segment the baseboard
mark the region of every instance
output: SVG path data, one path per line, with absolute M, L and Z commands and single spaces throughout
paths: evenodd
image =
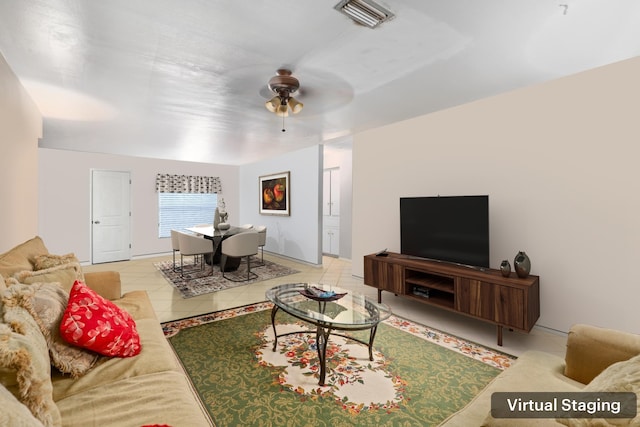
M 316 267 L 322 267 L 322 265 L 309 262 L 298 259 L 284 255 L 276 253 L 274 253 L 266 250 L 265 249 L 264 254 L 268 254 L 270 256 L 278 258 L 285 260 L 287 260 L 306 265 Z
M 565 337 L 568 336 L 568 332 L 562 331 L 548 327 L 539 325 L 534 325 L 533 329 L 536 329 L 552 334 Z
M 169 252 L 160 253 L 148 254 L 136 255 L 131 257 L 131 259 L 127 260 L 111 261 L 114 262 L 123 262 L 137 260 L 157 257 L 166 256 L 172 256 L 172 252 L 171 251 Z M 96 265 L 98 264 L 93 264 L 89 261 L 83 261 L 79 263 L 82 266 L 87 266 Z M 110 262 L 106 262 L 108 263 L 103 263 L 105 264 L 112 263 Z

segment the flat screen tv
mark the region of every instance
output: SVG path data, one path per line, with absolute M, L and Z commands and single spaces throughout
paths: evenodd
M 401 253 L 406 255 L 476 267 L 486 268 L 490 267 L 489 254 L 489 219 L 488 196 L 460 196 L 408 197 L 400 199 L 401 245 Z

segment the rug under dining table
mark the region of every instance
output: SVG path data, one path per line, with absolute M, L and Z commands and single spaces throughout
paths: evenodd
M 183 276 L 179 270 L 174 270 L 173 262 L 169 260 L 154 263 L 154 265 L 169 283 L 179 291 L 183 298 L 188 298 L 246 285 L 257 282 L 299 273 L 299 271 L 266 259 L 262 266 L 260 258 L 253 256 L 251 260 L 251 272 L 258 276 L 250 280 L 245 280 L 247 276 L 247 266 L 246 261 L 241 262 L 237 271 L 225 272 L 225 276 L 241 282 L 236 282 L 224 278 L 218 264 L 210 265 L 204 264 L 204 269 L 200 269 L 200 264 L 196 264 L 192 261 L 184 264 L 185 271 Z

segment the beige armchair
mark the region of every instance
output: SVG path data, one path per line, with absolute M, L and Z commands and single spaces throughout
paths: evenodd
M 264 265 L 264 258 L 263 254 L 264 250 L 264 246 L 266 245 L 266 239 L 267 227 L 262 225 L 261 226 L 257 226 L 254 228 L 258 234 L 258 246 L 261 252 L 261 264 L 259 265 Z
M 228 257 L 246 257 L 247 261 L 247 276 L 246 281 L 250 280 L 257 277 L 257 274 L 251 272 L 251 256 L 257 255 L 258 249 L 258 233 L 254 231 L 247 231 L 229 237 L 222 241 L 221 250 L 220 270 L 221 270 L 224 278 L 233 281 L 245 281 L 243 280 L 236 280 L 229 277 L 225 276 L 225 266 Z
M 179 250 L 180 250 L 181 262 L 180 269 L 182 278 L 184 275 L 184 269 L 183 256 L 193 256 L 209 254 L 213 253 L 213 242 L 201 236 L 178 232 Z M 200 256 L 200 270 L 204 270 L 204 256 Z

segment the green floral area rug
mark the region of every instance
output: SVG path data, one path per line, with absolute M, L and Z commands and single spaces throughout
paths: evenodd
M 464 340 L 393 315 L 379 326 L 374 343 L 374 360 L 370 362 L 366 345 L 331 334 L 327 350 L 327 377 L 325 386 L 318 386 L 318 358 L 314 332 L 308 332 L 310 326 L 280 311 L 276 315 L 277 334 L 299 330 L 299 333 L 279 338 L 277 348 L 273 351 L 273 330 L 271 324 L 271 303 L 265 302 L 162 324 L 164 331 L 216 426 L 312 426 L 316 427 L 363 426 L 435 426 L 468 403 L 502 370 L 510 366 L 515 357 Z M 369 341 L 367 333 L 358 333 L 355 337 Z

